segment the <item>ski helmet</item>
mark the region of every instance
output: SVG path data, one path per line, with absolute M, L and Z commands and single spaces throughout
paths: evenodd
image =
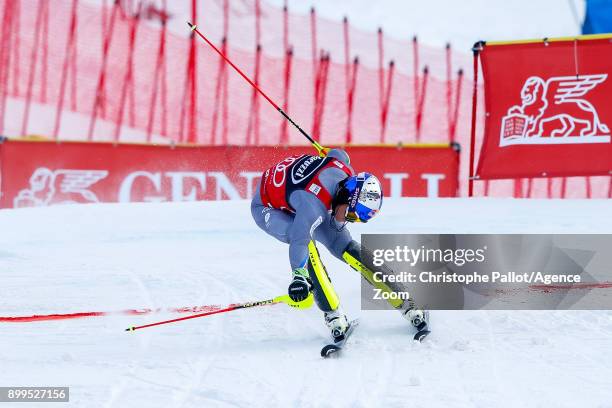
M 343 186 L 344 192 L 348 197 L 348 207 L 346 215 L 346 220 L 350 222 L 358 222 L 365 223 L 375 216 L 380 209 L 382 205 L 383 196 L 382 187 L 377 177 L 367 172 L 361 172 L 355 176 L 351 176 L 345 181 Z

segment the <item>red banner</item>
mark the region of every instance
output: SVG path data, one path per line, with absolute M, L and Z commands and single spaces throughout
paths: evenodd
M 612 72 L 612 36 L 596 36 L 517 43 L 487 43 L 480 54 L 484 79 L 485 97 L 485 133 L 475 178 L 488 179 L 527 177 L 605 175 L 612 174 L 612 146 L 611 139 L 612 117 L 612 80 L 609 76 Z
M 311 147 L 212 147 L 160 146 L 125 144 L 66 142 L 36 142 L 5 140 L 0 145 L 0 207 L 41 206 L 64 203 L 219 200 L 224 199 L 250 199 L 263 171 L 289 155 L 314 152 Z M 458 150 L 448 146 L 439 145 L 412 147 L 347 147 L 353 167 L 358 171 L 367 171 L 377 175 L 381 180 L 386 196 L 437 196 L 446 197 L 455 196 L 458 188 Z

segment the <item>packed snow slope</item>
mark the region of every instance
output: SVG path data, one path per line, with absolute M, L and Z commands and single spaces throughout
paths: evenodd
M 362 318 L 345 354 L 338 359 L 323 360 L 318 352 L 329 336 L 318 309 L 302 311 L 279 305 L 243 310 L 131 332 L 124 328 L 179 316 L 171 313 L 127 316 L 119 315 L 29 323 L 0 323 L 0 385 L 71 386 L 70 407 L 205 407 L 296 406 L 523 407 L 612 407 L 612 313 L 607 311 L 553 312 L 482 311 L 432 312 L 433 334 L 422 344 L 412 342 L 412 328 L 394 312 L 359 310 L 359 275 L 321 251 L 348 315 Z M 210 305 L 264 299 L 284 293 L 290 276 L 286 246 L 263 234 L 251 220 L 248 201 L 84 205 L 0 211 L 1 316 Z M 369 224 L 351 229 L 356 238 L 361 233 L 612 233 L 609 200 L 584 200 L 404 199 L 386 201 L 381 215 Z
M 398 39 L 409 39 L 416 34 L 422 42 L 442 48 L 449 40 L 456 49 L 467 54 L 477 40 L 511 40 L 579 35 L 586 8 L 585 0 L 514 0 L 510 1 L 496 0 L 444 0 L 422 1 L 390 0 L 377 1 L 367 0 L 336 0 L 332 2 L 329 0 L 264 0 L 280 8 L 287 1 L 290 11 L 305 14 L 309 13 L 311 7 L 315 7 L 320 16 L 340 22 L 344 16 L 348 17 L 352 25 L 374 34 L 379 27 L 383 28 L 386 34 Z

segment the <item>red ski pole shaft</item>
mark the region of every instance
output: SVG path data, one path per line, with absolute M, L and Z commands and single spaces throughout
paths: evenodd
M 303 309 L 310 308 L 314 302 L 314 297 L 311 293 L 307 298 L 301 301 L 294 301 L 287 294 L 278 296 L 274 298 L 260 301 L 235 304 L 230 305 L 225 308 L 211 311 L 189 316 L 138 326 L 132 326 L 124 330 L 126 331 L 134 331 L 140 329 L 186 320 L 228 312 L 240 309 L 269 305 L 280 303 L 284 303 L 294 308 Z
M 145 328 L 167 324 L 176 322 L 186 320 L 218 314 L 246 308 L 268 305 L 279 303 L 276 299 L 270 299 L 268 300 L 239 304 L 229 306 L 223 309 L 217 310 L 179 318 L 162 321 L 139 326 L 132 326 L 124 330 L 126 331 L 133 331 Z
M 327 149 L 322 146 L 316 141 L 305 131 L 264 92 L 237 66 L 207 38 L 198 30 L 196 25 L 189 22 L 187 23 L 193 33 L 194 32 L 203 40 L 226 62 L 251 85 L 256 90 L 287 120 L 313 145 L 320 155 L 324 155 L 326 153 Z

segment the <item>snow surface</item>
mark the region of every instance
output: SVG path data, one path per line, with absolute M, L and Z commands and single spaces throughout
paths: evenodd
M 407 1 L 403 0 L 333 0 L 288 0 L 288 6 L 291 11 L 304 14 L 309 13 L 311 7 L 315 7 L 319 15 L 334 21 L 341 21 L 346 15 L 353 26 L 374 33 L 381 26 L 387 34 L 398 39 L 410 39 L 416 33 L 423 43 L 443 48 L 449 40 L 458 50 L 467 53 L 477 40 L 509 40 L 577 35 L 580 31 L 585 12 L 585 0 L 466 0 L 462 1 L 452 0 Z M 282 8 L 285 0 L 264 0 L 269 3 Z
M 359 311 L 359 276 L 323 250 L 322 255 L 349 316 L 362 318 L 349 349 L 340 359 L 322 360 L 318 354 L 328 335 L 319 310 L 300 311 L 281 305 L 239 311 L 126 333 L 126 327 L 177 317 L 176 313 L 139 316 L 114 316 L 32 323 L 0 323 L 0 385 L 70 385 L 72 407 L 175 407 L 283 406 L 538 407 L 611 407 L 612 313 L 607 311 L 512 312 L 508 311 L 432 312 L 433 333 L 424 344 L 413 343 L 409 325 L 393 311 Z M 289 277 L 287 247 L 262 233 L 251 220 L 248 201 L 74 205 L 0 211 L 0 269 L 2 276 L 0 316 L 225 304 L 270 298 L 285 292 Z M 352 229 L 354 236 L 364 233 L 514 233 L 612 233 L 609 200 L 388 199 L 380 217 L 367 225 Z
M 372 35 L 381 27 L 387 36 L 396 40 L 409 41 L 417 34 L 421 43 L 441 49 L 450 41 L 455 50 L 467 55 L 458 61 L 468 63 L 464 68 L 469 68 L 472 46 L 477 40 L 497 41 L 579 35 L 586 10 L 586 0 L 462 0 L 419 0 L 415 1 L 399 0 L 264 0 L 264 5 L 273 6 L 280 10 L 286 2 L 290 13 L 307 16 L 313 6 L 320 18 L 340 24 L 345 16 L 349 19 L 351 26 Z M 232 47 L 253 51 L 253 1 L 230 1 L 230 7 L 233 13 L 230 34 Z M 191 18 L 191 1 L 167 1 L 167 7 L 172 18 L 167 26 L 174 34 L 187 37 L 190 33 L 185 28 L 185 21 Z M 221 15 L 222 0 L 198 0 L 198 11 L 203 21 L 199 28 L 217 42 L 221 35 L 221 21 L 207 21 L 206 17 L 214 7 L 213 16 Z M 277 26 L 274 32 L 263 31 L 263 37 L 278 44 L 282 28 Z M 111 4 L 108 0 L 83 0 L 87 3 L 95 5 Z M 274 55 L 281 50 L 265 45 L 266 53 Z M 271 23 L 264 13 L 264 26 Z M 295 32 L 301 32 L 305 27 L 294 27 Z M 154 4 L 161 5 L 160 0 L 148 0 Z M 367 61 L 367 55 L 360 54 L 361 59 Z M 248 26 L 248 31 L 241 30 L 244 25 Z M 388 57 L 396 57 L 390 53 Z
M 374 34 L 381 26 L 386 34 L 398 40 L 409 40 L 417 34 L 422 43 L 443 48 L 449 40 L 457 50 L 468 54 L 474 42 L 481 40 L 511 40 L 579 35 L 586 8 L 585 0 L 463 0 L 420 0 L 416 1 L 396 0 L 263 0 L 268 4 L 281 9 L 286 2 L 290 12 L 304 15 L 308 15 L 313 6 L 320 17 L 340 24 L 346 15 L 353 27 Z M 184 21 L 190 16 L 190 2 L 173 1 L 166 4 L 173 18 L 168 26 L 175 34 L 187 36 L 188 32 L 184 26 Z M 230 2 L 232 9 L 252 19 L 249 10 L 253 6 L 250 1 Z M 204 17 L 212 4 L 199 0 L 199 11 Z M 104 0 L 84 0 L 92 4 L 109 4 Z M 232 38 L 232 46 L 241 45 L 241 38 Z M 218 0 L 213 3 L 220 8 L 223 1 Z M 247 49 L 252 50 L 252 40 Z M 220 24 L 213 21 L 205 24 Z

